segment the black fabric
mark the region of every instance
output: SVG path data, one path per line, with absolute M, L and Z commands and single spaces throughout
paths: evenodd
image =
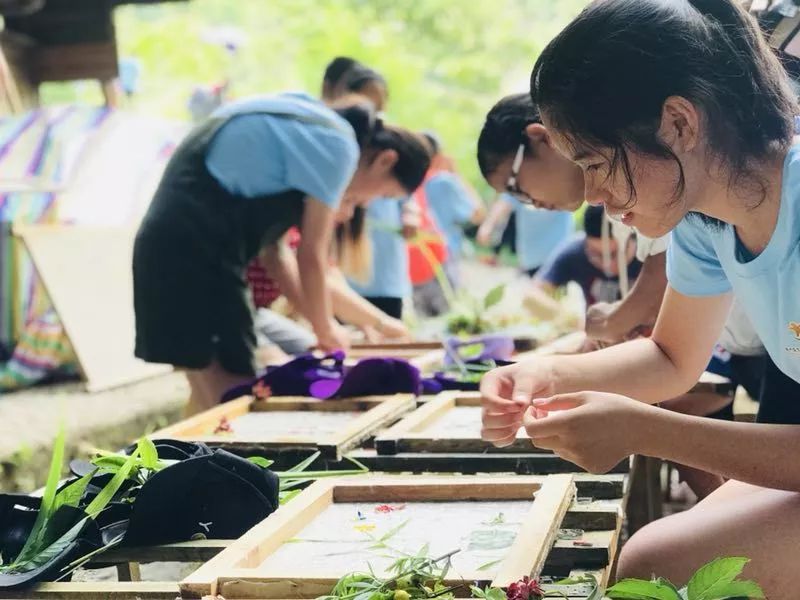
M 136 356 L 149 362 L 166 363 L 185 368 L 198 369 L 206 367 L 216 358 L 229 373 L 254 375 L 253 353 L 256 343 L 253 327 L 253 308 L 245 277 L 246 266 L 264 246 L 277 241 L 289 228 L 300 224 L 304 205 L 303 193 L 295 191 L 259 198 L 240 198 L 229 193 L 211 176 L 205 164 L 207 149 L 226 120 L 211 119 L 193 131 L 180 145 L 169 162 L 153 200 L 136 236 L 133 259 L 134 303 L 136 318 Z
M 800 383 L 783 373 L 767 355 L 765 362 L 764 374 L 759 399 L 759 409 L 756 421 L 760 423 L 785 424 L 800 424 Z
M 35 568 L 19 573 L 0 573 L 0 589 L 14 589 L 28 587 L 40 581 L 51 581 L 59 578 L 65 566 L 102 546 L 101 534 L 97 524 L 93 521 L 87 519 L 81 527 L 76 539 Z M 0 552 L 6 561 L 13 560 L 22 549 L 34 525 L 42 499 L 12 494 L 1 494 L 0 499 Z M 55 541 L 62 535 L 78 524 L 85 516 L 83 510 L 63 505 L 54 514 L 51 521 L 54 534 L 50 542 Z
M 394 318 L 398 319 L 402 318 L 403 300 L 402 298 L 390 297 L 380 297 L 370 296 L 364 298 L 387 315 Z
M 732 354 L 729 364 L 730 372 L 730 378 L 735 385 L 743 387 L 752 399 L 758 400 L 761 394 L 762 385 L 766 363 L 766 359 L 765 355 L 753 356 L 744 356 Z
M 231 453 L 217 449 L 185 460 L 153 475 L 139 492 L 134 503 L 123 544 L 134 546 L 159 544 L 189 540 L 198 535 L 216 539 L 234 539 L 239 537 L 278 508 L 278 480 L 275 474 Z
M 237 539 L 279 507 L 279 481 L 274 473 L 247 460 L 219 449 L 212 450 L 203 444 L 166 440 L 153 440 L 160 458 L 179 461 L 155 473 L 140 487 L 128 481 L 95 520 L 86 520 L 77 539 L 36 569 L 20 574 L 0 574 L 0 589 L 23 587 L 42 581 L 55 580 L 63 574 L 64 567 L 122 535 L 121 545 L 138 546 L 187 541 L 200 535 L 210 538 Z M 33 526 L 41 502 L 41 498 L 11 494 L 0 494 L 0 552 L 6 560 L 13 560 L 21 550 Z M 84 509 L 111 478 L 110 473 L 92 477 L 78 508 L 63 506 L 53 515 L 54 540 L 85 517 Z M 71 467 L 81 476 L 94 470 L 83 461 L 73 461 Z M 73 477 L 60 487 L 75 482 Z

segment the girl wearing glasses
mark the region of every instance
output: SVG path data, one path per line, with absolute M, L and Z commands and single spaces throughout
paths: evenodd
M 522 423 L 536 443 L 594 472 L 603 472 L 633 452 L 662 458 L 720 474 L 728 482 L 691 509 L 649 525 L 633 536 L 620 554 L 619 577 L 648 577 L 655 572 L 682 586 L 696 567 L 718 556 L 749 556 L 746 574 L 760 582 L 769 599 L 795 598 L 793 550 L 800 536 L 800 360 L 800 148 L 792 146 L 793 120 L 798 108 L 784 72 L 753 21 L 735 0 L 602 0 L 591 3 L 542 53 L 531 76 L 531 91 L 555 147 L 583 170 L 586 197 L 652 237 L 673 231 L 668 257 L 669 286 L 652 336 L 585 355 L 556 358 L 497 370 L 482 380 L 484 437 L 504 446 Z M 693 417 L 656 408 L 653 404 L 688 390 L 704 367 L 729 311 L 734 292 L 760 336 L 769 356 L 769 368 L 783 376 L 782 392 L 762 401 L 757 424 L 733 423 Z

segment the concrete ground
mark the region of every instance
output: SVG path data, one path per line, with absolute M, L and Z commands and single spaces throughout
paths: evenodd
M 189 396 L 189 387 L 184 374 L 171 373 L 116 389 L 92 394 L 86 392 L 81 382 L 42 386 L 0 395 L 0 490 L 27 492 L 38 488 L 44 483 L 51 456 L 52 445 L 61 423 L 67 428 L 67 457 L 77 456 L 81 448 L 95 447 L 112 450 L 119 449 L 144 434 L 178 419 Z

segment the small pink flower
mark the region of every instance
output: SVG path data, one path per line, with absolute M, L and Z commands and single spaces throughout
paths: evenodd
M 252 393 L 255 398 L 259 400 L 266 400 L 272 396 L 271 388 L 263 383 L 260 379 L 252 387 Z
M 507 600 L 537 600 L 541 599 L 544 593 L 539 584 L 538 580 L 525 576 L 520 581 L 510 584 L 507 590 Z
M 216 427 L 213 432 L 214 434 L 227 433 L 231 433 L 233 430 L 229 421 L 227 417 L 223 416 Z
M 380 513 L 390 513 L 396 511 L 405 510 L 405 504 L 395 505 L 382 504 L 384 505 L 379 505 L 375 507 L 375 512 Z

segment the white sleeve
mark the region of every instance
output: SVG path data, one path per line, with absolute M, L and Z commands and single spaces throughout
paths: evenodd
M 650 238 L 637 232 L 637 247 L 636 256 L 639 261 L 642 262 L 648 257 L 660 254 L 666 251 L 669 243 L 669 235 L 656 238 Z

